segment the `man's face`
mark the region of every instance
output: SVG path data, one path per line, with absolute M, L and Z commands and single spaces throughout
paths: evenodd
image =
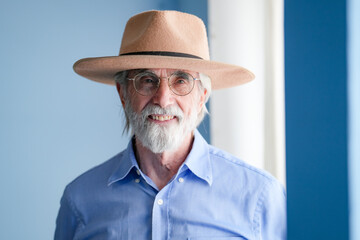
M 179 96 L 172 92 L 169 87 L 167 77 L 179 70 L 173 69 L 147 69 L 161 78 L 160 87 L 154 95 L 146 96 L 140 95 L 135 89 L 131 80 L 128 85 L 128 89 L 126 99 L 122 94 L 120 90 L 119 92 L 124 108 L 136 137 L 141 141 L 143 145 L 155 153 L 174 150 L 182 143 L 185 137 L 195 129 L 198 115 L 204 103 L 205 95 L 205 91 L 200 91 L 197 81 L 193 90 L 187 95 L 183 96 Z M 199 78 L 199 74 L 195 72 L 181 70 L 190 74 L 195 78 Z M 131 71 L 128 77 L 132 78 L 137 72 Z

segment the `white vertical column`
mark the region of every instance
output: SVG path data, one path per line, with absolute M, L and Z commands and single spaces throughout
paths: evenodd
M 264 23 L 265 31 L 265 72 L 264 85 L 265 93 L 264 122 L 265 130 L 264 134 L 265 142 L 264 154 L 265 164 L 264 168 L 270 172 L 280 180 L 285 186 L 285 103 L 284 94 L 285 96 L 284 81 L 284 4 L 283 0 L 263 0 L 263 4 L 265 5 L 265 19 Z
M 272 5 L 277 1 L 255 0 L 250 1 L 242 0 L 224 0 L 220 1 L 214 0 L 208 0 L 209 14 L 208 21 L 211 56 L 213 60 L 239 65 L 249 69 L 256 75 L 256 79 L 250 83 L 230 89 L 214 91 L 211 98 L 211 111 L 210 115 L 211 137 L 212 144 L 227 151 L 257 167 L 266 168 L 284 183 L 284 174 L 283 112 L 283 85 L 283 67 L 283 61 L 282 40 L 279 44 L 279 38 L 282 38 L 282 27 L 281 19 L 273 17 L 278 14 L 282 16 L 282 12 L 277 11 L 279 5 Z M 281 32 L 274 32 L 273 27 L 275 23 L 280 24 Z M 280 88 L 274 83 L 280 81 Z
M 230 89 L 214 91 L 211 100 L 211 140 L 214 145 L 230 152 L 255 166 L 264 168 L 264 142 L 263 138 L 264 126 L 263 122 L 264 112 L 264 31 L 263 17 L 264 15 L 262 0 L 254 0 L 250 1 L 242 0 L 237 1 L 227 0 L 218 1 L 216 0 L 209 0 L 209 15 L 208 19 L 209 23 L 210 47 L 212 60 L 244 66 L 256 74 L 256 80 L 248 84 Z

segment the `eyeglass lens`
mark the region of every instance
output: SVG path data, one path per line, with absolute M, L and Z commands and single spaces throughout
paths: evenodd
M 136 91 L 142 95 L 148 96 L 155 94 L 158 89 L 160 85 L 160 78 L 155 74 L 151 72 L 144 72 L 137 74 L 134 78 L 134 84 Z M 177 95 L 183 96 L 189 94 L 192 90 L 194 86 L 194 78 L 190 74 L 181 71 L 177 71 L 172 74 L 168 79 L 168 83 L 171 90 Z

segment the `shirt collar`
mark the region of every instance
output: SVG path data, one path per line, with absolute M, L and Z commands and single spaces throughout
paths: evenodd
M 133 149 L 133 143 L 132 138 L 129 142 L 129 143 L 126 149 L 120 154 L 120 158 L 117 166 L 110 176 L 108 180 L 108 185 L 110 185 L 115 182 L 123 179 L 128 175 L 132 168 L 140 169 L 137 163 Z
M 212 170 L 209 153 L 209 148 L 208 144 L 198 131 L 199 130 L 194 130 L 194 140 L 192 148 L 184 163 L 185 166 L 198 177 L 207 182 L 210 186 L 212 183 Z M 135 168 L 139 170 L 139 167 L 137 163 L 133 149 L 133 142 L 134 141 L 130 140 L 129 144 L 119 157 L 120 157 L 118 165 L 115 169 L 110 176 L 108 180 L 108 186 L 115 182 L 123 179 L 130 173 L 131 169 Z
M 208 183 L 211 186 L 213 178 L 212 177 L 212 169 L 210 160 L 209 149 L 208 143 L 206 141 L 198 131 L 199 130 L 195 130 L 194 133 L 194 140 L 192 148 L 184 164 L 185 165 L 198 177 L 202 179 Z

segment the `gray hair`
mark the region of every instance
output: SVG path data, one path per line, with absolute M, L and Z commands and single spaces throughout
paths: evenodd
M 198 85 L 200 93 L 201 92 L 205 90 L 204 89 L 208 90 L 206 92 L 204 104 L 201 110 L 198 115 L 196 126 L 197 126 L 201 123 L 205 116 L 205 115 L 209 113 L 206 104 L 208 101 L 211 94 L 212 87 L 211 86 L 211 81 L 210 77 L 202 73 L 199 73 L 199 76 L 200 80 Z M 115 73 L 114 80 L 115 78 L 115 83 L 117 83 L 121 86 L 121 90 L 124 97 L 125 98 L 127 98 L 127 94 L 128 94 L 127 90 L 129 81 L 127 78 L 130 70 L 124 70 L 126 71 L 121 71 L 116 74 Z M 124 133 L 129 132 L 130 128 L 130 124 L 129 119 L 125 112 L 124 110 L 124 112 L 126 120 L 126 124 L 124 128 Z

